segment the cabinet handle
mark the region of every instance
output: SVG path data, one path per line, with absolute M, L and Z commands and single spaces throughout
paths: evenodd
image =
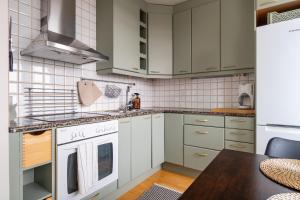
M 274 1 L 270 1 L 258 4 L 261 6 L 264 6 L 270 4 L 278 2 L 277 0 L 272 0 Z
M 247 135 L 244 133 L 240 133 L 234 132 L 230 132 L 230 134 L 235 135 L 242 136 L 243 135 Z
M 216 67 L 207 67 L 206 69 L 207 71 L 210 70 L 214 70 L 218 68 Z
M 161 118 L 163 116 L 158 115 L 160 116 L 156 116 L 153 118 Z
M 222 69 L 232 69 L 236 68 L 236 66 L 223 66 Z
M 230 120 L 230 121 L 238 123 L 246 123 L 248 121 L 242 120 L 237 120 L 234 119 Z
M 120 124 L 123 124 L 130 123 L 130 121 L 121 121 Z
M 144 117 L 144 119 L 150 119 L 152 117 Z
M 230 145 L 230 147 L 241 149 L 245 149 L 246 147 L 245 146 L 236 144 L 237 145 Z
M 202 153 L 194 153 L 195 156 L 200 157 L 204 157 L 208 156 L 208 154 Z
M 210 132 L 205 132 L 195 131 L 195 133 L 200 134 L 208 134 Z
M 209 121 L 210 120 L 204 119 L 206 120 L 200 120 L 198 119 L 194 121 L 197 121 L 195 122 L 205 123 Z
M 152 73 L 159 74 L 161 72 L 157 71 L 149 71 Z
M 185 70 L 181 70 L 178 72 L 183 73 L 187 73 L 187 71 Z
M 137 68 L 131 68 L 134 70 L 140 70 Z

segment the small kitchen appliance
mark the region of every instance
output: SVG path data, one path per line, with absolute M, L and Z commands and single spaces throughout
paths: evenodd
M 242 109 L 253 109 L 254 107 L 254 83 L 249 83 L 245 84 L 240 84 L 239 87 L 239 98 L 238 96 L 239 108 Z

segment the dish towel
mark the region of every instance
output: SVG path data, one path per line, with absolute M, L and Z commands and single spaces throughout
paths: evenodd
M 93 144 L 91 143 L 86 143 L 79 145 L 77 154 L 78 158 L 77 160 L 78 168 L 78 190 L 79 194 L 83 194 L 87 193 L 89 189 L 93 186 Z

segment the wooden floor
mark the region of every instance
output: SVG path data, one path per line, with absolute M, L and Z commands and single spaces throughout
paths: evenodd
M 193 178 L 173 173 L 168 171 L 162 170 L 161 170 L 156 173 L 134 188 L 126 193 L 117 200 L 136 200 L 141 194 L 149 189 L 154 183 L 168 187 L 176 190 L 180 192 L 184 192 L 191 184 L 194 180 Z

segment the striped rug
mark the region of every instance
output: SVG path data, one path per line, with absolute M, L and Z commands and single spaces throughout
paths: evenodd
M 167 188 L 163 186 L 156 184 L 154 184 L 151 188 L 142 194 L 137 200 L 175 200 L 179 199 L 179 197 L 183 194 L 179 192 L 172 189 Z

